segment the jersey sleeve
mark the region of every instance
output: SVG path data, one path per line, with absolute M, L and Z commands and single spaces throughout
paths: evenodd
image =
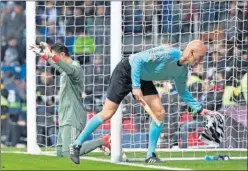
M 69 64 L 64 62 L 64 61 L 61 60 L 57 62 L 56 65 L 58 65 L 61 70 L 67 74 L 67 76 L 69 76 L 72 81 L 77 82 L 81 80 L 81 78 L 80 74 L 84 74 L 81 71 L 81 66 L 79 65 L 75 65 L 72 63 Z
M 185 73 L 181 76 L 177 78 L 174 78 L 176 88 L 179 95 L 188 106 L 192 109 L 193 109 L 194 112 L 197 112 L 201 110 L 202 106 L 198 101 L 197 102 L 187 88 L 186 84 L 187 78 L 187 72 Z
M 57 65 L 57 64 L 53 62 L 51 58 L 50 57 L 47 61 L 49 64 L 61 73 L 64 71 Z
M 141 86 L 140 80 L 141 70 L 144 65 L 145 61 L 144 57 L 140 56 L 134 56 L 132 62 L 131 67 L 131 71 L 132 87 L 135 88 L 140 88 Z

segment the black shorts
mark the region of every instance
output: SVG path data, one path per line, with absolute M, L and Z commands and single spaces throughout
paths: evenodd
M 128 58 L 123 58 L 118 64 L 114 70 L 112 74 L 109 86 L 107 93 L 107 98 L 113 102 L 117 103 L 115 104 L 120 104 L 120 103 L 124 98 L 125 96 L 131 92 L 132 92 L 131 70 L 131 66 L 130 66 Z M 157 90 L 154 85 L 152 81 L 147 81 L 141 80 L 141 89 L 144 97 L 145 96 L 150 95 L 154 95 L 158 94 Z

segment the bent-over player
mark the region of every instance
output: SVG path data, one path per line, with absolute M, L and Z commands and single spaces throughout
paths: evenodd
M 162 123 L 165 114 L 165 111 L 162 105 L 161 100 L 155 87 L 152 81 L 174 80 L 178 93 L 183 100 L 196 112 L 200 113 L 203 116 L 207 114 L 208 110 L 204 109 L 201 104 L 194 99 L 186 87 L 187 76 L 188 74 L 187 64 L 194 65 L 202 61 L 204 56 L 206 53 L 206 48 L 203 42 L 199 40 L 194 40 L 188 44 L 183 53 L 178 49 L 164 45 L 159 46 L 145 51 L 134 54 L 127 58 L 122 59 L 116 67 L 112 74 L 110 83 L 107 94 L 107 98 L 101 112 L 94 116 L 87 124 L 85 128 L 80 135 L 72 145 L 72 151 L 71 158 L 74 163 L 79 164 L 79 153 L 81 146 L 89 135 L 106 120 L 111 118 L 116 111 L 120 103 L 128 93 L 132 92 L 133 96 L 138 100 L 144 99 L 158 119 Z M 155 153 L 156 145 L 162 129 L 162 124 L 159 126 L 153 121 L 151 120 L 149 134 L 149 142 L 147 155 L 145 161 L 147 163 L 159 162 L 160 160 Z

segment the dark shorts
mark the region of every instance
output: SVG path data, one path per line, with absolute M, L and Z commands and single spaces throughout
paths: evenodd
M 131 92 L 132 92 L 131 70 L 131 66 L 130 66 L 128 58 L 125 58 L 120 61 L 114 70 L 112 74 L 109 86 L 107 93 L 107 98 L 113 102 L 117 103 L 118 105 L 123 100 L 125 96 Z M 158 94 L 158 93 L 152 81 L 147 81 L 141 80 L 141 89 L 144 97 L 145 96 L 150 95 L 154 95 Z

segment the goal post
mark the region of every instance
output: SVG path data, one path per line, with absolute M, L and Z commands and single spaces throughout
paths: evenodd
M 33 154 L 38 154 L 40 153 L 40 149 L 38 145 L 37 144 L 37 135 L 36 114 L 36 55 L 31 51 L 29 49 L 30 46 L 35 44 L 36 42 L 36 25 L 35 21 L 36 11 L 36 6 L 35 1 L 26 1 L 26 32 L 28 33 L 26 39 L 26 50 L 27 78 L 26 88 L 27 90 L 27 142 L 27 152 Z
M 111 40 L 110 45 L 110 49 L 111 55 L 110 53 L 111 63 L 111 73 L 112 73 L 119 61 L 120 62 L 122 58 L 122 5 L 122 1 L 111 1 L 111 11 L 110 15 L 111 19 L 110 26 L 111 24 L 110 37 Z M 115 114 L 111 119 L 111 161 L 115 163 L 120 162 L 121 160 L 122 146 L 121 148 L 122 141 L 121 143 L 122 131 L 122 113 L 121 109 L 122 109 L 121 103 Z

